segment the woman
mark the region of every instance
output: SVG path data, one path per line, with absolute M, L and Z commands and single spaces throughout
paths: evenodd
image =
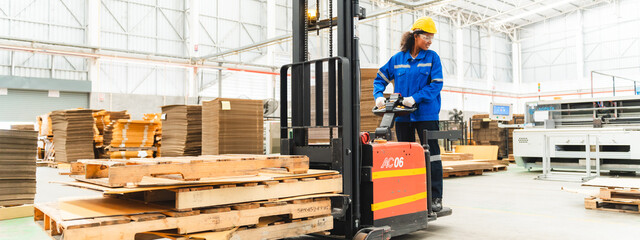
M 435 51 L 429 49 L 436 30 L 434 21 L 429 17 L 422 17 L 415 21 L 410 31 L 403 34 L 401 42 L 401 51 L 391 57 L 387 63 L 380 68 L 374 81 L 374 96 L 376 100 L 376 106 L 380 107 L 384 106 L 385 100 L 383 92 L 390 81 L 394 81 L 394 91 L 404 97 L 402 105 L 409 106 L 417 105 L 417 110 L 412 114 L 396 118 L 396 132 L 398 141 L 405 142 L 415 142 L 415 135 L 417 131 L 422 144 L 424 144 L 423 130 L 439 130 L 439 113 L 441 106 L 441 99 L 440 92 L 443 86 L 443 78 L 440 58 Z M 438 213 L 442 208 L 442 190 L 443 186 L 442 175 L 442 167 L 440 155 L 440 150 L 437 140 L 428 140 L 431 156 L 432 210 Z

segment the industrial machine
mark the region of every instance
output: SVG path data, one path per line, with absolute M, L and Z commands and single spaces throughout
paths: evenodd
M 597 176 L 601 170 L 640 172 L 640 113 L 640 96 L 619 96 L 599 98 L 527 102 L 525 108 L 525 128 L 514 132 L 513 142 L 514 146 L 514 154 L 517 164 L 526 168 L 543 167 L 543 174 L 540 178 L 547 179 L 552 178 L 554 169 L 561 169 L 584 170 L 586 175 L 582 176 L 582 181 Z
M 375 114 L 383 115 L 383 122 L 373 135 L 378 139 L 372 143 L 362 140 L 360 130 L 360 73 L 358 51 L 357 20 L 365 17 L 365 10 L 360 8 L 357 0 L 337 2 L 337 18 L 318 19 L 318 10 L 309 9 L 307 0 L 293 0 L 293 63 L 282 67 L 280 73 L 281 154 L 308 155 L 312 168 L 337 170 L 342 174 L 344 198 L 331 199 L 334 210 L 334 228 L 331 234 L 356 239 L 384 239 L 424 229 L 429 221 L 451 213 L 450 208 L 434 214 L 430 209 L 430 183 L 428 175 L 430 167 L 428 147 L 424 149 L 419 143 L 397 142 L 386 142 L 396 114 L 407 114 L 415 110 L 401 105 L 402 99 L 397 93 L 388 99 L 384 109 L 374 109 Z M 331 36 L 335 25 L 337 30 L 337 55 L 313 60 L 308 60 L 308 34 L 328 28 Z M 330 139 L 328 144 L 311 144 L 308 137 L 310 129 L 328 130 Z M 428 139 L 461 137 L 450 133 L 424 132 Z M 332 0 L 328 11 L 332 12 Z M 329 49 L 333 48 L 331 41 Z

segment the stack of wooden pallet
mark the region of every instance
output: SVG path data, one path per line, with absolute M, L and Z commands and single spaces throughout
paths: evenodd
M 183 156 L 197 156 L 201 154 L 202 142 L 202 106 L 196 105 L 170 105 L 168 106 L 163 106 L 162 110 L 164 117 L 162 121 L 163 131 L 163 139 L 162 156 L 170 157 Z
M 55 158 L 56 162 L 74 162 L 78 159 L 87 159 L 94 158 L 94 147 L 93 143 L 94 137 L 93 129 L 94 125 L 94 120 L 92 114 L 92 110 L 84 109 L 75 109 L 73 110 L 69 110 L 55 111 L 50 114 L 52 121 L 55 149 Z
M 33 203 L 34 198 L 36 191 L 36 169 L 37 131 L 17 130 L 0 130 L 0 206 L 29 204 Z
M 498 146 L 483 146 L 463 145 L 455 146 L 455 153 L 442 153 L 441 156 L 443 167 L 443 177 L 476 175 L 481 175 L 485 172 L 490 171 L 503 171 L 507 169 L 509 162 L 507 161 L 498 160 L 497 158 Z
M 113 124 L 112 137 L 109 147 L 109 154 L 111 159 L 143 158 L 152 158 L 155 151 L 154 144 L 155 132 L 161 122 L 157 120 L 128 120 L 120 119 Z
M 277 239 L 330 230 L 333 226 L 330 197 L 335 197 L 342 189 L 342 178 L 337 172 L 324 170 L 308 170 L 309 159 L 305 156 L 225 155 L 212 156 L 117 160 L 106 161 L 96 160 L 83 160 L 75 164 L 73 170 L 75 181 L 66 184 L 104 192 L 104 197 L 45 204 L 36 204 L 35 219 L 51 236 L 64 235 L 64 239 L 132 239 L 143 235 L 151 237 L 167 234 L 184 239 Z
M 202 154 L 210 155 L 225 154 L 264 154 L 264 145 L 263 100 L 257 100 L 218 98 L 210 101 L 203 102 L 202 111 L 203 122 L 202 145 Z
M 598 196 L 588 197 L 584 200 L 586 209 L 602 210 L 607 211 L 630 213 L 640 213 L 640 179 L 630 179 L 599 178 L 583 183 L 583 186 L 590 186 L 601 187 Z

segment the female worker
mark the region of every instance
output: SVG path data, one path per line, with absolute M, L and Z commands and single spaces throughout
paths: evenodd
M 439 130 L 439 113 L 441 106 L 441 99 L 440 92 L 443 86 L 443 78 L 440 58 L 436 52 L 428 49 L 436 32 L 435 22 L 429 17 L 421 17 L 415 21 L 410 31 L 403 34 L 401 42 L 401 51 L 392 56 L 388 62 L 380 68 L 374 81 L 374 94 L 376 106 L 383 107 L 385 102 L 383 92 L 390 81 L 394 81 L 394 91 L 404 97 L 402 104 L 406 106 L 417 105 L 417 110 L 409 115 L 401 116 L 396 118 L 396 133 L 398 141 L 405 142 L 415 142 L 415 135 L 417 131 L 422 144 L 426 143 L 423 134 L 423 130 Z M 430 150 L 432 193 L 432 210 L 438 212 L 442 210 L 442 191 L 443 187 L 442 174 L 442 167 L 440 155 L 440 150 L 437 140 L 428 140 Z

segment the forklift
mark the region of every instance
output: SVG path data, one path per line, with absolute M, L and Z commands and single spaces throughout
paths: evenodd
M 389 142 L 395 117 L 413 112 L 416 108 L 402 106 L 402 96 L 393 93 L 387 100 L 383 108 L 373 108 L 371 112 L 383 117 L 381 124 L 373 133 L 360 133 L 360 88 L 359 43 L 357 32 L 358 20 L 366 17 L 366 9 L 360 8 L 358 0 L 338 0 L 337 5 L 337 17 L 318 20 L 319 4 L 316 2 L 316 10 L 308 9 L 308 0 L 293 0 L 292 18 L 293 34 L 292 45 L 293 63 L 282 66 L 280 73 L 281 154 L 292 155 L 305 155 L 310 158 L 310 168 L 336 170 L 342 174 L 344 197 L 332 198 L 334 225 L 331 235 L 352 239 L 385 239 L 425 229 L 429 221 L 451 214 L 451 209 L 445 208 L 438 213 L 431 211 L 431 188 L 428 144 L 423 146 L 415 142 Z M 308 34 L 328 28 L 329 38 L 333 39 L 333 27 L 337 32 L 337 56 L 332 56 L 332 40 L 329 40 L 329 57 L 312 60 L 308 59 Z M 462 137 L 462 131 L 424 131 L 425 139 L 458 139 Z M 310 129 L 321 129 L 329 132 L 329 144 L 309 144 Z M 329 0 L 329 16 L 333 16 L 333 0 Z M 312 95 L 312 81 L 316 84 Z M 370 141 L 370 135 L 374 135 L 374 140 Z

